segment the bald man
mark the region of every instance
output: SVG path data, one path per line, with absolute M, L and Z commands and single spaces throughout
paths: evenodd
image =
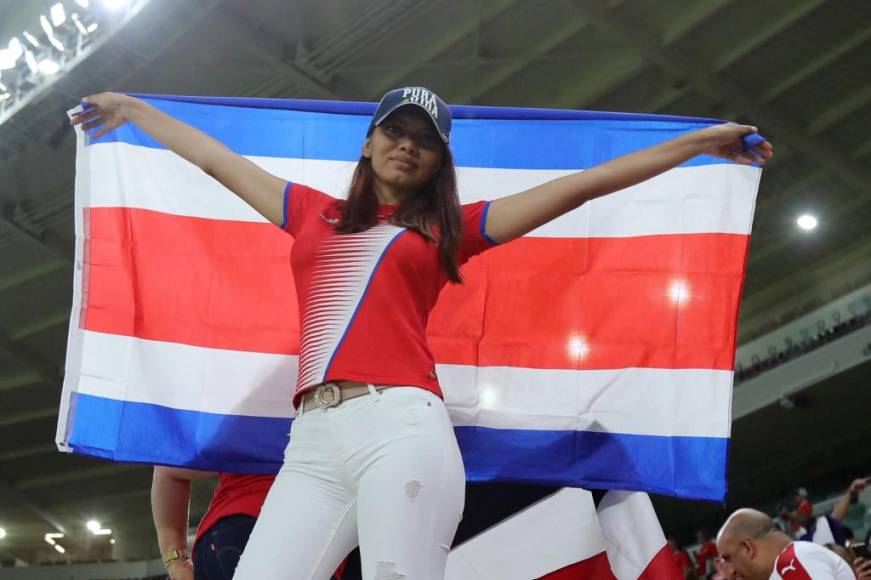
M 855 580 L 855 576 L 849 565 L 835 553 L 821 546 L 809 542 L 795 541 L 775 527 L 770 517 L 754 509 L 739 509 L 730 516 L 720 530 L 717 537 L 717 547 L 728 574 L 735 579 L 760 580 L 768 579 L 775 580 Z

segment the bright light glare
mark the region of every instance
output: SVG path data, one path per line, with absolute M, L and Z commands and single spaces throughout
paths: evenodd
M 497 403 L 499 398 L 496 389 L 491 386 L 485 386 L 480 389 L 478 399 L 480 407 L 487 408 L 493 408 Z
M 671 285 L 669 289 L 669 296 L 672 300 L 674 302 L 679 305 L 683 304 L 689 300 L 690 294 L 688 285 L 683 280 L 675 280 Z
M 7 533 L 5 529 L 1 527 L 0 528 L 0 539 L 2 539 L 6 537 Z
M 112 532 L 112 530 L 107 528 L 108 529 L 100 529 L 92 530 L 93 534 L 99 536 L 106 535 L 110 535 Z
M 116 542 L 117 541 L 113 538 L 111 539 L 110 540 L 110 544 L 115 544 Z
M 92 532 L 96 532 L 96 531 L 101 529 L 101 525 L 98 521 L 94 520 L 89 520 L 86 524 L 86 528 Z
M 60 533 L 46 533 L 44 536 L 45 541 L 51 545 L 56 545 L 55 539 L 59 539 L 64 537 L 64 534 Z
M 11 50 L 7 49 L 0 49 L 0 71 L 4 70 L 8 70 L 14 68 L 16 64 L 17 58 Z
M 123 7 L 128 3 L 127 0 L 102 0 L 105 7 L 111 10 L 115 10 L 119 9 Z
M 89 0 L 76 0 L 76 3 L 82 7 L 84 8 L 88 8 L 89 4 Z
M 64 554 L 66 551 L 61 545 L 57 544 L 55 544 L 54 547 L 55 550 L 62 554 Z
M 818 220 L 815 216 L 808 214 L 804 214 L 797 218 L 796 224 L 802 229 L 806 231 L 810 231 L 816 228 L 818 224 Z
M 4 93 L 0 93 L 0 102 L 4 101 L 10 98 L 11 98 L 11 94 L 7 92 L 2 92 Z M 4 87 L 2 90 L 6 90 Z
M 51 7 L 50 11 L 51 21 L 54 27 L 57 27 L 63 24 L 66 20 L 66 14 L 63 5 L 59 2 Z
M 26 31 L 22 33 L 24 37 L 33 47 L 37 48 L 41 46 L 41 45 L 37 39 L 30 33 Z
M 8 48 L 16 60 L 21 57 L 23 53 L 23 49 L 21 43 L 17 37 L 13 37 L 8 44 Z
M 92 33 L 96 30 L 98 29 L 98 23 L 94 22 L 87 27 L 87 31 L 88 33 Z
M 58 63 L 50 59 L 43 59 L 39 64 L 39 71 L 47 75 L 52 75 L 57 73 L 61 69 Z
M 566 347 L 571 358 L 578 359 L 585 357 L 589 350 L 589 348 L 585 340 L 579 336 L 571 336 Z
M 8 88 L 4 83 L 0 82 L 0 91 L 6 92 L 7 90 L 8 92 Z

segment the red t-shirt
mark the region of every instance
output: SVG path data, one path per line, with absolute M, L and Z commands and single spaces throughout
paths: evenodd
M 687 572 L 691 567 L 691 561 L 688 555 L 685 550 L 681 549 L 673 551 L 674 561 L 678 569 L 683 573 Z
M 701 576 L 707 575 L 707 561 L 715 559 L 718 555 L 716 545 L 712 542 L 709 541 L 702 545 L 697 553 L 697 573 Z
M 219 473 L 219 482 L 207 511 L 200 523 L 197 530 L 194 547 L 201 536 L 205 533 L 222 518 L 234 515 L 246 515 L 258 518 L 263 503 L 275 477 L 271 475 L 246 475 L 230 473 Z
M 291 255 L 291 263 L 296 284 L 301 322 L 301 339 L 297 388 L 293 403 L 297 407 L 303 390 L 328 381 L 349 380 L 378 384 L 419 386 L 441 396 L 434 359 L 426 340 L 425 332 L 429 315 L 448 277 L 439 260 L 437 246 L 415 231 L 388 223 L 396 206 L 380 206 L 378 224 L 363 232 L 338 235 L 334 229 L 340 218 L 341 201 L 317 190 L 296 184 L 288 184 L 285 192 L 283 229 L 295 238 Z M 458 250 L 459 265 L 495 244 L 483 231 L 490 202 L 478 202 L 462 206 L 462 233 Z
M 813 511 L 813 504 L 806 499 L 800 503 L 796 509 L 796 512 L 804 514 L 811 515 Z

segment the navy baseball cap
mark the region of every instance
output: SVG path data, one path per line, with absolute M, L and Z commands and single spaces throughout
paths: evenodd
M 373 116 L 369 129 L 379 125 L 385 118 L 398 109 L 404 106 L 416 106 L 425 111 L 445 143 L 449 143 L 452 119 L 448 105 L 435 93 L 423 87 L 404 87 L 389 91 L 382 98 Z

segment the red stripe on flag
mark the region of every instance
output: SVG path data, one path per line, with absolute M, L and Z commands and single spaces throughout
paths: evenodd
M 676 563 L 673 551 L 667 543 L 651 560 L 639 577 L 639 580 L 683 580 L 684 575 Z
M 611 570 L 606 551 L 597 555 L 543 576 L 540 580 L 616 580 Z
M 748 237 L 728 234 L 691 234 L 619 238 L 562 239 L 554 238 L 525 238 L 491 251 L 465 266 L 466 286 L 447 286 L 430 320 L 429 336 L 437 360 L 442 363 L 573 369 L 597 369 L 635 367 L 733 369 L 734 333 Z M 282 354 L 298 353 L 298 320 L 296 296 L 289 267 L 290 238 L 269 224 L 184 217 L 131 208 L 91 208 L 85 329 L 94 331 L 215 348 Z

